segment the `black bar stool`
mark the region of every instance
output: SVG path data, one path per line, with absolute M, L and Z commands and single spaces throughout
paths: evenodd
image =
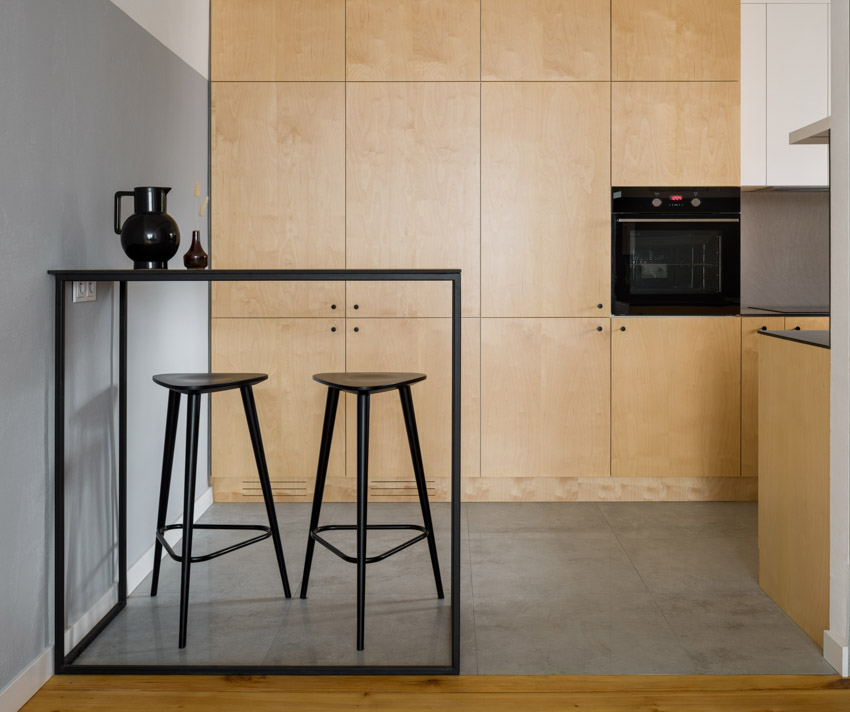
M 245 373 L 175 373 L 154 375 L 153 381 L 169 389 L 167 417 L 151 590 L 151 596 L 156 596 L 163 546 L 172 559 L 181 563 L 181 586 L 179 632 L 179 648 L 185 648 L 186 642 L 190 572 L 190 564 L 209 560 L 269 538 L 273 540 L 278 565 L 286 599 L 291 596 L 269 477 L 253 393 L 253 386 L 268 379 L 267 374 Z M 240 389 L 266 509 L 269 525 L 193 524 L 201 394 L 236 389 Z M 188 396 L 185 481 L 184 488 L 183 524 L 165 525 L 181 393 Z M 202 556 L 191 556 L 193 529 L 234 530 L 261 531 L 260 535 Z M 182 529 L 182 555 L 176 554 L 165 538 L 165 531 Z
M 357 651 L 364 650 L 365 605 L 365 565 L 381 561 L 424 539 L 428 542 L 438 598 L 444 598 L 436 546 L 410 386 L 427 378 L 423 373 L 407 373 L 349 372 L 345 373 L 320 373 L 313 376 L 315 381 L 328 386 L 328 390 L 304 569 L 300 597 L 306 599 L 313 553 L 316 540 L 344 560 L 357 565 Z M 398 389 L 404 417 L 424 526 L 408 524 L 367 525 L 369 428 L 370 395 Z M 357 394 L 357 524 L 318 526 L 340 390 Z M 417 536 L 379 555 L 366 557 L 367 532 L 371 530 L 412 530 L 420 532 Z M 322 532 L 334 530 L 356 530 L 357 556 L 348 556 L 320 536 Z

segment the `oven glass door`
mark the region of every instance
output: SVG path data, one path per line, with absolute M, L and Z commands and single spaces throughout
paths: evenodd
M 740 246 L 739 221 L 735 218 L 706 219 L 658 218 L 647 219 L 619 217 L 615 221 L 615 258 L 614 271 L 615 301 L 633 305 L 726 305 L 740 302 Z

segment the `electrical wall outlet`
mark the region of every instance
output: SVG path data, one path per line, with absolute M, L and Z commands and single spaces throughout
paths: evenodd
M 75 281 L 73 284 L 73 293 L 72 300 L 74 303 L 81 302 L 89 302 L 96 301 L 97 292 L 96 287 L 97 282 L 91 281 Z

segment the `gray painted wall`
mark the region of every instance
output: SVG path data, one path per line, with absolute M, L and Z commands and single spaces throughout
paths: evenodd
M 829 304 L 829 192 L 816 192 L 757 191 L 741 193 L 741 306 L 770 306 L 793 305 L 816 306 Z
M 45 272 L 50 268 L 130 266 L 112 229 L 112 192 L 140 185 L 170 185 L 169 211 L 182 227 L 184 242 L 171 268 L 179 267 L 193 224 L 195 180 L 207 186 L 207 84 L 203 78 L 107 0 L 1 0 L 0 5 L 0 346 L 0 572 L 0 690 L 52 642 L 49 592 L 52 576 L 51 460 L 53 283 Z M 101 284 L 96 303 L 69 305 L 67 419 L 68 528 L 78 542 L 69 548 L 69 623 L 108 590 L 114 575 L 112 499 L 116 454 L 113 442 L 117 377 L 113 344 L 117 311 L 111 288 Z M 204 284 L 167 287 L 131 286 L 130 383 L 130 564 L 151 545 L 166 394 L 149 383 L 152 371 L 207 367 L 207 293 Z

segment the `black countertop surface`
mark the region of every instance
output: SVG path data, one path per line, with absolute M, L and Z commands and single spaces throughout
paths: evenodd
M 800 343 L 828 349 L 830 348 L 830 332 L 827 330 L 770 330 L 757 332 L 759 335 L 783 339 Z
M 829 312 L 828 308 L 822 307 L 784 307 L 762 308 L 747 306 L 740 309 L 741 316 L 822 316 L 829 317 Z

